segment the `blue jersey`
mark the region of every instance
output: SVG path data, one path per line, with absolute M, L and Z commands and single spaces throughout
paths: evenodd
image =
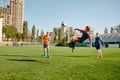
M 103 45 L 103 42 L 101 38 L 100 37 L 96 37 L 95 40 L 95 46 L 97 50 L 101 48 L 101 45 Z

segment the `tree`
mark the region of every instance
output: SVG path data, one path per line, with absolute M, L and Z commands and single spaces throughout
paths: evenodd
M 105 34 L 108 33 L 108 28 L 106 27 L 104 31 Z
M 44 32 L 45 31 L 41 30 L 40 39 L 40 43 L 44 42 L 43 41 Z
M 28 22 L 26 21 L 24 21 L 23 26 L 23 32 L 22 37 L 23 41 L 26 41 L 28 38 Z
M 65 33 L 66 35 L 67 36 L 62 39 L 62 43 L 65 47 L 69 36 L 69 31 L 66 31 Z
M 9 40 L 10 39 L 16 39 L 17 32 L 17 28 L 15 26 L 11 25 L 7 25 L 3 27 L 2 33 L 6 34 L 5 35 L 5 39 L 6 37 L 8 42 Z
M 31 40 L 32 42 L 35 38 L 35 25 L 33 25 L 32 30 L 31 36 Z
M 62 28 L 59 28 L 58 33 L 58 41 L 61 42 L 62 42 Z
M 114 33 L 115 31 L 113 27 L 111 27 L 110 33 Z
M 62 43 L 65 47 L 66 45 L 67 38 L 63 38 Z
M 120 33 L 120 23 L 119 25 L 115 27 L 116 32 L 119 33 Z
M 70 37 L 74 36 L 74 34 L 75 34 L 73 29 L 71 27 L 70 32 Z
M 28 36 L 28 41 L 31 41 L 31 33 L 29 29 Z
M 54 43 L 58 41 L 58 29 L 56 28 L 54 28 Z
M 22 40 L 22 33 L 17 33 L 16 37 L 18 42 Z
M 39 34 L 39 29 L 37 29 L 36 39 L 38 42 Z

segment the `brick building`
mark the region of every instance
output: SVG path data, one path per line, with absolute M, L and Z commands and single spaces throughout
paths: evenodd
M 23 27 L 24 13 L 24 0 L 10 0 L 10 4 L 9 5 L 8 4 L 6 8 L 0 7 L 0 17 L 3 18 L 3 26 L 6 25 L 13 25 L 17 28 L 18 32 L 22 33 L 23 31 Z

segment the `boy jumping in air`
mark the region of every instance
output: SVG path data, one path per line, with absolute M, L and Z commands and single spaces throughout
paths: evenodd
M 90 43 L 90 47 L 92 47 L 92 39 L 90 33 L 90 28 L 91 30 L 90 26 L 86 26 L 85 30 L 77 29 L 73 29 L 76 30 L 77 30 L 81 32 L 83 34 L 81 35 L 83 36 L 79 37 L 72 38 L 70 45 L 71 49 L 72 47 L 72 52 L 74 52 L 75 46 L 76 41 L 77 42 L 82 43 L 87 39 L 89 39 Z
M 98 51 L 98 55 L 97 58 L 102 58 L 103 57 L 101 47 L 101 43 L 103 47 L 104 43 L 102 40 L 103 39 L 99 37 L 99 33 L 96 33 L 95 44 L 96 50 Z
M 46 36 L 45 34 L 43 38 L 44 44 L 43 43 L 44 51 L 44 57 L 46 57 L 46 53 L 47 53 L 47 57 L 50 58 L 50 52 L 49 45 L 50 39 L 51 39 L 49 35 L 51 33 L 47 32 Z

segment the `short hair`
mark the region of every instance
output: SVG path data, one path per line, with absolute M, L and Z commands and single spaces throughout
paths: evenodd
M 97 32 L 96 35 L 97 36 L 101 35 Z
M 100 34 L 98 32 L 95 34 Z
M 87 30 L 90 31 L 91 27 L 90 26 L 86 26 Z
M 50 34 L 50 32 L 47 32 L 47 34 Z

